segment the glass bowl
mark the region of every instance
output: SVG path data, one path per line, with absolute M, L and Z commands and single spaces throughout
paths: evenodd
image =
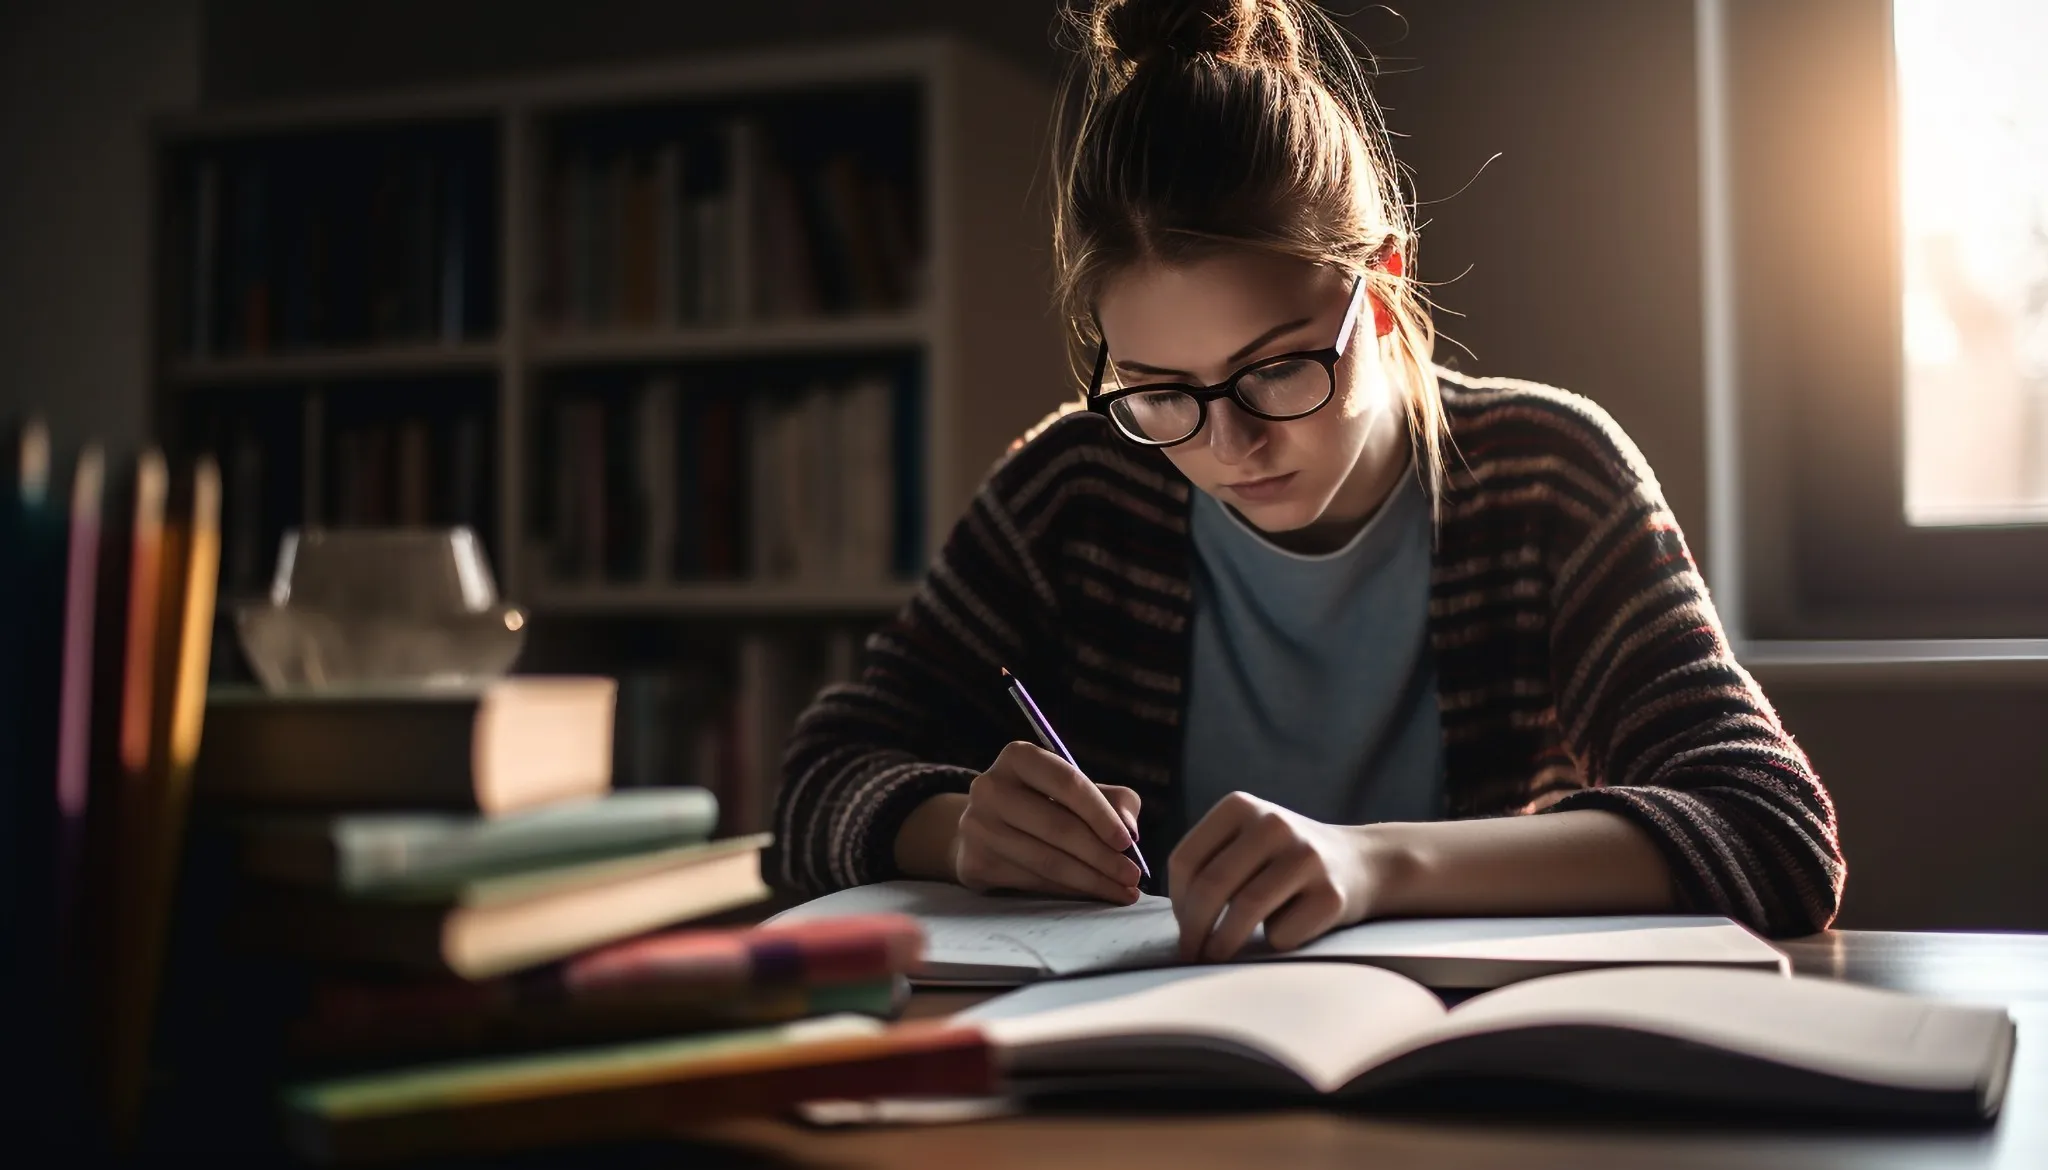
M 484 549 L 471 529 L 328 529 L 313 527 L 285 533 L 268 599 L 237 606 L 235 616 L 240 644 L 262 686 L 271 691 L 317 687 L 406 686 L 465 686 L 507 674 L 523 647 L 526 614 L 521 608 L 500 602 Z

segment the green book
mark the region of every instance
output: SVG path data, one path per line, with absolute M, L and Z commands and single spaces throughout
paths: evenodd
M 418 887 L 439 888 L 534 867 L 704 841 L 717 821 L 717 800 L 702 788 L 636 789 L 497 817 L 455 813 L 406 812 L 272 817 L 246 821 L 243 842 L 244 866 L 252 876 L 286 884 L 315 886 L 351 894 L 372 894 Z
M 372 964 L 423 973 L 482 979 L 559 959 L 586 949 L 754 903 L 770 894 L 760 877 L 759 854 L 771 838 L 766 834 L 699 844 L 683 845 L 436 886 L 422 883 L 371 896 L 345 898 L 315 891 L 255 890 L 236 915 L 235 933 L 250 947 L 323 961 Z

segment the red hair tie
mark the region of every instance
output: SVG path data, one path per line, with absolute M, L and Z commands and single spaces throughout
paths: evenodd
M 1377 336 L 1382 337 L 1388 336 L 1393 331 L 1394 325 L 1393 318 L 1384 301 L 1377 295 L 1371 295 L 1371 300 L 1374 323 Z M 1404 272 L 1404 264 L 1402 254 L 1397 250 L 1392 250 L 1378 266 L 1383 268 L 1390 276 L 1401 277 Z

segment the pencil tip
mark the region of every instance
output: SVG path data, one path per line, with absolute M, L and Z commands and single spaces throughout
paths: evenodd
M 1001 668 L 1001 674 L 1006 678 L 1013 677 L 1006 667 Z

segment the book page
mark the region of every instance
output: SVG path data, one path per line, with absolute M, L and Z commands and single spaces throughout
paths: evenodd
M 1671 967 L 1594 971 L 1543 979 L 1485 994 L 1456 1007 L 1427 1041 L 1534 1026 L 1571 1025 L 1605 1026 L 1668 1036 L 1842 1078 L 1912 1089 L 1967 1090 L 1984 1083 L 2011 1022 L 2004 1009 L 1950 1004 L 1817 978 L 1783 978 L 1741 971 Z
M 1166 1074 L 1185 1062 L 1188 1042 L 1220 1052 L 1248 1049 L 1266 1054 L 1319 1092 L 1332 1092 L 1385 1053 L 1402 1049 L 1443 1019 L 1443 1007 L 1432 993 L 1403 977 L 1369 967 L 1330 963 L 1240 965 L 1094 976 L 1027 988 L 982 1005 L 960 1018 L 979 1023 L 1004 1054 L 1005 1067 L 1020 1077 L 1068 1072 L 1094 1064 L 1092 1054 L 1114 1052 L 1116 1065 L 1126 1070 L 1149 1061 Z M 1033 1004 L 1062 1005 L 1032 1011 Z
M 1677 915 L 1612 916 L 1417 919 L 1373 921 L 1333 932 L 1298 949 L 1292 956 L 1307 959 L 1350 959 L 1387 967 L 1436 988 L 1488 988 L 1527 978 L 1606 966 L 1669 964 L 1746 967 L 1789 974 L 1788 960 L 1766 941 L 1726 917 Z

